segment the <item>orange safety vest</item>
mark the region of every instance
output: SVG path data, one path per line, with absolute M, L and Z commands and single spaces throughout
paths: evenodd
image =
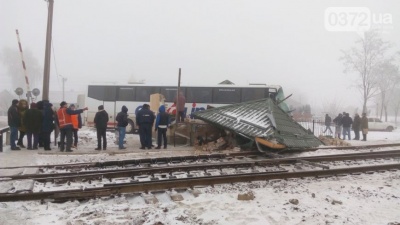
M 75 130 L 79 129 L 78 116 L 80 115 L 76 114 L 75 115 L 71 115 L 71 121 L 74 129 L 77 129 Z
M 61 108 L 57 111 L 57 113 L 59 124 L 60 129 L 61 129 L 68 125 L 72 125 L 71 115 L 70 115 L 66 112 L 67 108 L 63 108 L 65 107 Z

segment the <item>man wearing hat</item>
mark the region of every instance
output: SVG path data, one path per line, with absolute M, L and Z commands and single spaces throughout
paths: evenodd
M 11 150 L 20 150 L 20 148 L 16 146 L 16 142 L 18 138 L 18 128 L 20 125 L 20 117 L 18 112 L 18 108 L 17 106 L 19 101 L 17 99 L 13 99 L 15 100 L 12 100 L 12 104 L 8 110 L 8 125 L 10 128 L 10 138 Z
M 72 144 L 72 135 L 73 127 L 71 115 L 74 115 L 79 114 L 88 109 L 86 106 L 84 109 L 73 110 L 70 108 L 68 108 L 68 104 L 64 101 L 63 100 L 60 104 L 60 109 L 57 111 L 58 125 L 60 129 L 61 136 L 60 137 L 60 151 L 64 151 L 64 149 L 68 152 L 72 152 L 71 148 Z M 67 140 L 66 146 L 66 150 L 65 147 L 65 136 Z

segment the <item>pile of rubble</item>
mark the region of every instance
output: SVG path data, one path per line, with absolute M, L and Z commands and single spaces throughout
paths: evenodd
M 332 136 L 322 136 L 321 134 L 318 138 L 326 145 L 331 146 L 350 146 L 352 145 L 347 142 L 341 139 L 330 137 Z

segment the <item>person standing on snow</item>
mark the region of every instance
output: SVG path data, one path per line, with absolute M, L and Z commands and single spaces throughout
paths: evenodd
M 137 113 L 136 118 L 136 122 L 139 127 L 139 132 L 141 145 L 140 149 L 144 149 L 143 150 L 147 147 L 149 149 L 153 148 L 152 147 L 152 129 L 154 122 L 155 118 L 154 113 L 150 110 L 150 106 L 148 104 L 144 104 L 141 110 Z
M 73 114 L 75 115 L 71 115 L 71 117 L 73 128 L 73 139 L 74 139 L 72 148 L 77 148 L 78 140 L 78 131 L 81 127 L 82 128 L 81 114 Z M 71 104 L 69 108 L 72 110 L 75 110 L 75 105 L 73 104 Z
M 50 146 L 51 140 L 51 134 L 55 128 L 55 123 L 54 125 L 55 117 L 55 113 L 52 108 L 53 105 L 48 100 L 44 100 L 37 103 L 37 105 L 38 109 L 41 110 L 42 114 L 42 122 L 41 131 L 39 137 L 39 148 L 42 141 L 42 148 L 43 146 L 45 151 L 49 151 L 51 150 Z M 57 124 L 58 120 L 56 120 Z
M 128 113 L 128 109 L 125 105 L 121 107 L 121 112 L 118 113 L 116 118 L 117 124 L 117 128 L 119 135 L 119 142 L 118 140 L 119 150 L 127 149 L 123 145 L 126 132 L 126 127 L 128 124 L 128 116 L 127 111 Z
M 28 109 L 29 108 L 27 100 L 23 99 L 18 102 L 18 112 L 21 120 L 18 128 L 19 132 L 19 138 L 17 144 L 20 148 L 26 148 L 23 143 L 23 139 L 26 133 L 26 129 L 24 121 L 24 115 L 25 113 Z
M 343 116 L 340 112 L 338 115 L 333 121 L 335 124 L 335 139 L 336 137 L 340 139 L 341 139 L 340 136 L 341 138 L 342 126 L 342 118 Z
M 97 148 L 94 149 L 97 150 L 101 150 L 101 143 L 103 138 L 103 150 L 106 150 L 107 146 L 106 132 L 107 126 L 109 119 L 108 113 L 104 110 L 104 106 L 103 105 L 99 105 L 101 106 L 98 106 L 98 111 L 95 116 L 94 118 L 94 122 L 96 127 L 97 137 L 97 144 L 98 142 Z
M 322 133 L 325 133 L 329 128 L 330 133 L 333 134 L 333 132 L 330 127 L 331 125 L 332 120 L 330 116 L 327 114 L 326 113 L 325 120 L 325 124 L 326 128 L 324 132 Z
M 156 118 L 155 131 L 157 131 L 157 145 L 156 149 L 160 149 L 162 140 L 163 138 L 164 149 L 168 148 L 167 147 L 167 140 L 166 133 L 168 128 L 170 124 L 170 118 L 168 113 L 166 113 L 164 104 L 159 107 L 159 113 Z
M 359 115 L 359 114 L 356 113 L 354 119 L 352 127 L 354 131 L 355 137 L 353 140 L 360 140 L 360 133 L 361 119 Z
M 349 115 L 349 113 L 345 113 L 343 119 L 342 117 L 343 133 L 343 140 L 347 139 L 346 138 L 346 134 L 348 136 L 348 140 L 351 140 L 351 135 L 350 128 L 353 122 L 352 118 Z
M 8 125 L 10 128 L 10 140 L 11 150 L 22 150 L 18 147 L 17 147 L 15 142 L 17 141 L 18 137 L 18 128 L 20 125 L 20 117 L 18 111 L 18 106 L 17 106 L 19 101 L 17 99 L 13 99 L 15 100 L 12 100 L 12 105 L 9 107 L 7 115 L 8 115 Z
M 23 120 L 25 124 L 24 125 L 26 128 L 26 133 L 28 142 L 28 146 L 27 149 L 30 150 L 38 150 L 38 144 L 39 134 L 41 130 L 42 122 L 42 113 L 41 111 L 37 109 L 36 103 L 31 103 L 30 108 L 25 112 Z M 33 145 L 32 142 L 32 136 L 33 138 Z
M 79 114 L 88 109 L 86 106 L 84 109 L 74 110 L 70 109 L 65 101 L 60 102 L 60 108 L 57 112 L 58 125 L 60 129 L 61 136 L 60 137 L 60 151 L 73 152 L 73 150 L 71 150 L 72 144 L 72 136 L 73 128 L 71 115 L 74 115 Z M 66 150 L 65 147 L 65 138 L 67 139 L 66 144 Z
M 361 128 L 360 126 L 363 136 L 363 140 L 361 141 L 367 141 L 368 127 L 368 118 L 366 117 L 366 113 L 362 113 L 361 124 Z

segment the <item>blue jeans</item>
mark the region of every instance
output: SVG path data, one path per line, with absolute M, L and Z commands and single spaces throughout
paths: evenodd
M 18 139 L 18 127 L 11 127 L 10 125 L 10 142 L 11 148 L 15 148 L 16 146 L 16 142 Z
M 348 140 L 351 140 L 351 136 L 350 127 L 343 127 L 343 140 L 345 140 L 346 136 L 347 134 L 348 136 Z
M 119 148 L 125 147 L 123 145 L 123 144 L 125 136 L 126 131 L 126 127 L 117 127 L 119 132 Z

